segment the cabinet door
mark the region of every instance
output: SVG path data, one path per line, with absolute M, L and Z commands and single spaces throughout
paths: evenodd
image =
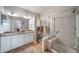
M 7 37 L 1 37 L 1 52 L 5 52 L 11 50 L 11 39 L 8 35 Z
M 24 39 L 23 35 L 16 35 L 12 37 L 12 49 L 22 46 L 24 43 L 24 41 L 23 43 Z
M 28 38 L 28 34 L 24 34 L 24 44 L 27 44 L 29 39 Z
M 24 39 L 25 44 L 33 42 L 33 33 L 27 33 L 29 34 L 25 34 L 25 41 Z

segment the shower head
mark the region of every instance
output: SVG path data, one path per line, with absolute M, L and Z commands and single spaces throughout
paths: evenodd
M 77 14 L 78 14 L 78 8 L 74 8 L 72 12 L 72 13 Z

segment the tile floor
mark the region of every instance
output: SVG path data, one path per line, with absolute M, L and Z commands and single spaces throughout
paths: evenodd
M 43 52 L 42 52 L 42 48 L 41 44 L 37 43 L 30 43 L 30 44 L 20 47 L 16 49 L 14 49 L 6 53 L 51 53 L 49 50 L 47 50 Z
M 42 52 L 41 49 L 42 49 L 40 44 L 38 43 L 34 44 L 33 44 L 28 47 L 25 48 L 15 53 L 41 53 Z

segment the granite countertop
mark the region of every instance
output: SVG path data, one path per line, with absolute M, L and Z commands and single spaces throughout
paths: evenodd
M 0 37 L 10 36 L 17 35 L 25 34 L 33 32 L 34 31 L 31 31 L 27 30 L 27 31 L 15 32 L 11 32 L 7 33 L 9 32 L 1 34 L 0 33 Z

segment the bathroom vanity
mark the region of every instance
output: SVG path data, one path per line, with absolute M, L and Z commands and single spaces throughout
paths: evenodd
M 35 24 L 31 24 L 33 21 L 29 21 L 30 20 L 23 17 L 17 17 L 17 16 L 13 16 L 14 12 L 11 12 L 11 15 L 7 14 L 7 13 L 4 13 L 4 11 L 7 11 L 5 10 L 3 11 L 3 9 L 1 10 L 1 12 L 0 12 L 0 52 L 2 53 L 2 52 L 7 52 L 13 49 L 23 46 L 24 45 L 28 44 L 28 43 L 30 43 L 34 41 L 34 37 L 35 37 Z M 29 24 L 31 24 L 30 26 Z M 34 20 L 35 20 L 35 17 Z M 31 22 L 31 23 L 28 23 Z M 33 27 L 33 30 L 32 30 Z M 31 26 L 32 25 L 32 27 Z M 6 16 L 6 17 L 5 16 Z M 34 26 L 33 26 L 34 25 Z M 7 32 L 7 33 L 6 32 Z
M 33 38 L 34 40 L 34 35 L 33 31 L 28 31 L 24 32 L 20 32 L 12 33 L 4 34 L 0 34 L 0 52 L 3 53 L 1 52 L 6 52 L 11 50 L 22 46 L 26 44 L 30 43 L 34 41 Z

